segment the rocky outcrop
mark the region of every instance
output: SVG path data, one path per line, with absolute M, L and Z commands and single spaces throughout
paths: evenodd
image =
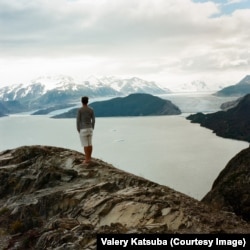
M 0 153 L 0 245 L 5 249 L 96 249 L 96 233 L 235 233 L 250 233 L 250 225 L 233 213 L 218 210 L 201 202 L 169 188 L 120 170 L 105 162 L 95 159 L 88 165 L 82 165 L 84 157 L 81 153 L 67 149 L 43 146 L 26 146 L 6 151 Z
M 250 147 L 243 150 L 239 153 L 232 159 L 229 162 L 214 182 L 211 191 L 201 200 L 217 208 L 232 212 L 240 216 L 245 220 L 249 222 L 250 220 Z

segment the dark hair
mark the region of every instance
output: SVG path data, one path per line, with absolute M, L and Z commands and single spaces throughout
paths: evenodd
M 82 97 L 81 100 L 82 104 L 86 104 L 84 105 L 88 104 L 88 97 L 86 96 Z

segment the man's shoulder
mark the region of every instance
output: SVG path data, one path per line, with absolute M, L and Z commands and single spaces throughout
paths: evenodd
M 92 112 L 95 110 L 90 106 L 85 106 L 87 107 L 80 107 L 78 110 L 78 112 L 86 112 L 88 110 Z

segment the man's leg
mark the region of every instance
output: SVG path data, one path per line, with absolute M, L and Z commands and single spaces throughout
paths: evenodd
M 89 152 L 89 162 L 91 160 L 93 147 L 92 146 L 92 145 L 88 147 L 89 149 L 88 148 Z
M 85 148 L 84 146 L 85 158 L 85 162 L 87 163 L 91 161 L 91 157 L 93 148 L 92 146 L 86 146 Z

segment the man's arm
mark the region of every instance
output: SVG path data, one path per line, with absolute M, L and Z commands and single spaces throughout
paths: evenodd
M 92 115 L 92 127 L 94 130 L 95 124 L 95 115 L 93 110 Z
M 80 132 L 80 110 L 78 110 L 76 122 L 77 131 Z

